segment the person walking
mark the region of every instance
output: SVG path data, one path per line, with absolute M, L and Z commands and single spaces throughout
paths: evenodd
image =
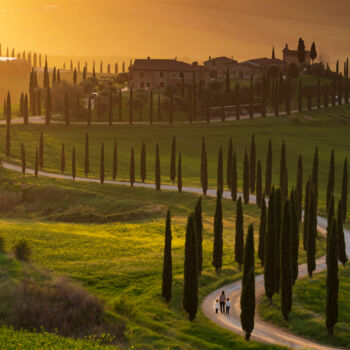
M 219 306 L 219 300 L 217 299 L 215 303 L 215 308 L 216 314 L 218 314 Z
M 221 313 L 225 313 L 225 306 L 226 298 L 225 293 L 223 290 L 222 293 L 219 298 L 220 306 L 220 311 Z
M 226 314 L 230 314 L 229 313 L 231 305 L 230 299 L 228 298 L 227 297 L 226 306 Z

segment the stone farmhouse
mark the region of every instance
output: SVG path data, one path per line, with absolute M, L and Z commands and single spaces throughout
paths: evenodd
M 298 64 L 299 65 L 298 55 L 298 51 L 296 50 L 290 50 L 288 46 L 288 44 L 287 43 L 285 47 L 283 50 L 283 62 L 285 65 L 286 66 L 292 63 Z M 307 65 L 311 63 L 310 51 L 305 51 L 305 64 L 307 64 Z
M 221 57 L 211 58 L 211 57 L 206 61 L 204 63 L 204 67 L 206 70 L 206 72 L 209 77 L 209 79 L 225 79 L 227 73 L 227 69 L 231 66 L 235 66 L 238 62 L 232 58 L 223 57 L 223 56 Z

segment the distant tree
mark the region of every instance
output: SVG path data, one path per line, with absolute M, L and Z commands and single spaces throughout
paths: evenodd
M 91 97 L 92 96 L 89 96 L 88 101 L 88 105 L 87 120 L 87 125 L 91 125 L 92 115 Z
M 231 188 L 232 172 L 232 166 L 233 148 L 232 137 L 230 137 L 229 142 L 227 156 L 227 162 L 226 181 L 229 188 Z
M 73 145 L 72 154 L 72 176 L 73 180 L 75 180 L 76 174 L 76 159 L 75 148 Z
M 221 145 L 219 151 L 218 156 L 217 175 L 217 190 L 220 191 L 221 195 L 223 192 L 223 154 Z
M 8 125 L 11 124 L 11 98 L 10 93 L 9 91 L 7 95 L 6 108 L 6 120 Z
M 28 125 L 29 113 L 28 99 L 28 95 L 26 94 L 24 98 L 23 115 L 24 125 Z
M 315 41 L 314 43 L 313 41 L 310 52 L 310 57 L 312 61 L 312 64 L 314 64 L 314 62 L 317 57 L 317 53 Z
M 275 191 L 274 204 L 274 210 L 275 210 L 274 214 L 275 232 L 274 230 L 275 236 L 275 255 L 276 259 L 275 270 L 275 292 L 279 294 L 280 286 L 280 267 L 281 251 L 280 247 L 281 241 L 282 214 L 283 204 L 284 198 L 282 198 L 281 189 L 277 187 Z
M 310 202 L 310 190 L 312 187 L 312 185 L 310 177 L 309 178 L 305 186 L 304 213 L 304 221 L 303 240 L 303 247 L 306 252 L 307 249 L 308 232 L 309 228 L 309 222 Z
M 235 237 L 235 261 L 238 265 L 240 270 L 243 263 L 244 253 L 244 227 L 243 216 L 242 199 L 243 198 L 239 197 L 237 202 L 236 211 L 236 217 L 235 230 L 236 228 Z
M 49 125 L 51 120 L 51 111 L 52 107 L 51 96 L 51 92 L 49 87 L 47 90 L 46 96 L 45 113 L 45 121 L 47 125 Z
M 159 192 L 161 185 L 161 179 L 160 166 L 160 162 L 159 147 L 157 143 L 156 148 L 156 152 L 155 169 L 155 176 L 156 190 L 158 190 Z
M 298 222 L 300 222 L 302 218 L 302 205 L 303 185 L 303 169 L 302 156 L 300 155 L 298 160 L 297 177 L 297 182 L 295 192 L 296 211 L 297 211 Z
M 105 177 L 105 173 L 104 156 L 104 145 L 103 141 L 101 145 L 100 158 L 100 183 L 103 184 L 104 184 Z
M 197 249 L 198 265 L 198 276 L 200 276 L 202 271 L 203 265 L 203 254 L 202 243 L 203 239 L 202 234 L 203 230 L 202 215 L 202 202 L 201 198 L 199 198 L 195 207 L 194 214 L 194 219 L 197 237 L 197 243 L 198 251 Z
M 36 146 L 35 161 L 34 174 L 36 178 L 38 176 L 39 168 L 39 160 L 38 149 Z
M 261 208 L 262 194 L 262 171 L 260 159 L 257 164 L 257 168 L 256 185 L 256 203 L 259 208 Z
M 328 212 L 330 200 L 334 193 L 335 175 L 335 167 L 334 150 L 332 150 L 331 155 L 330 163 L 329 168 L 329 172 L 327 190 L 327 200 L 326 207 L 327 205 L 327 210 Z
M 274 60 L 275 58 L 275 49 L 273 45 L 272 54 L 271 58 Z
M 250 148 L 249 170 L 250 184 L 250 190 L 253 194 L 255 192 L 256 172 L 256 151 L 255 138 L 255 134 L 252 135 L 252 136 Z
M 217 190 L 216 208 L 214 220 L 214 233 L 213 256 L 213 261 L 212 263 L 215 268 L 216 274 L 220 274 L 222 266 L 223 246 L 223 225 L 221 196 L 222 192 L 219 190 Z
M 135 180 L 135 167 L 134 150 L 132 146 L 131 150 L 131 154 L 130 167 L 130 185 L 133 187 Z
M 263 194 L 261 201 L 261 213 L 260 217 L 259 234 L 259 239 L 258 254 L 259 258 L 261 261 L 261 265 L 264 266 L 265 254 L 265 240 L 266 236 L 267 220 L 266 202 L 265 198 L 265 194 Z
M 25 149 L 23 143 L 21 143 L 21 157 L 22 171 L 22 175 L 25 176 L 26 168 L 26 156 Z
M 172 270 L 172 241 L 171 222 L 171 218 L 170 209 L 168 209 L 166 217 L 165 234 L 165 239 L 163 259 L 163 263 L 162 286 L 162 295 L 166 302 L 170 302 L 172 295 L 172 281 L 173 277 Z
M 316 248 L 317 226 L 317 216 L 316 207 L 317 199 L 316 195 L 314 191 L 311 186 L 309 196 L 309 210 L 307 240 L 307 261 L 308 273 L 311 279 L 313 272 L 316 268 L 315 256 L 316 252 Z
M 75 67 L 73 75 L 73 82 L 75 86 L 77 83 L 77 70 Z
M 292 275 L 292 279 L 293 285 L 294 285 L 298 277 L 298 268 L 299 246 L 299 220 L 297 211 L 298 211 L 297 203 L 296 198 L 296 192 L 293 188 L 290 195 L 291 213 L 291 237 L 292 241 L 291 243 L 292 271 L 293 271 Z
M 255 279 L 254 266 L 255 262 L 254 251 L 254 236 L 253 225 L 249 225 L 247 238 L 245 247 L 244 256 L 244 264 L 242 281 L 241 302 L 240 300 L 241 308 L 241 313 L 240 317 L 243 331 L 245 332 L 245 339 L 249 341 L 252 332 L 254 328 L 255 304 Z
M 243 173 L 243 196 L 244 202 L 245 204 L 249 204 L 249 184 L 250 180 L 249 173 L 249 162 L 247 152 L 247 150 L 245 150 L 244 162 Z
M 40 135 L 39 148 L 39 168 L 42 170 L 44 167 L 44 140 L 43 133 L 42 131 Z
M 335 219 L 333 219 L 331 225 L 330 233 L 329 235 L 327 247 L 327 257 L 326 261 L 327 265 L 326 290 L 327 291 L 326 304 L 326 325 L 327 331 L 329 335 L 333 335 L 334 331 L 334 327 L 338 320 L 338 297 L 339 289 L 338 266 L 338 246 L 337 227 L 337 223 Z
M 341 200 L 339 200 L 337 215 L 337 226 L 338 246 L 339 262 L 341 262 L 344 267 L 348 260 L 346 249 L 346 245 L 345 240 L 343 225 L 343 209 Z
M 171 151 L 170 169 L 170 178 L 174 185 L 176 178 L 176 140 L 175 135 L 172 140 Z
M 286 148 L 285 143 L 283 140 L 281 150 L 280 169 L 280 178 L 279 185 L 281 189 L 283 189 L 285 188 L 285 184 L 286 178 L 285 179 L 286 171 Z M 285 193 L 282 194 L 285 195 Z
M 232 172 L 231 189 L 231 197 L 233 201 L 236 201 L 237 199 L 237 162 L 237 158 L 236 151 L 234 151 L 232 161 L 232 169 L 231 174 Z
M 146 178 L 146 147 L 145 142 L 142 142 L 141 148 L 140 159 L 140 175 L 142 183 L 144 183 Z
M 311 179 L 312 185 L 316 195 L 318 195 L 318 180 L 319 164 L 318 147 L 315 147 L 313 162 L 312 171 L 312 177 Z
M 305 48 L 305 44 L 302 38 L 300 38 L 298 44 L 298 60 L 300 64 L 304 64 L 305 62 L 306 55 Z
M 208 179 L 207 160 L 207 155 L 205 141 L 204 136 L 202 139 L 202 143 L 201 162 L 201 184 L 204 196 L 206 194 L 208 186 Z
M 185 253 L 184 270 L 184 285 L 183 306 L 184 310 L 189 314 L 189 320 L 192 321 L 195 319 L 197 311 L 198 305 L 198 265 L 197 248 L 197 244 L 194 220 L 192 213 L 188 218 L 186 233 Z
M 37 115 L 41 116 L 42 112 L 41 99 L 41 90 L 37 90 L 35 94 L 36 98 L 35 97 L 36 101 L 36 109 Z M 29 115 L 29 112 L 28 113 Z
M 266 162 L 266 166 L 265 185 L 265 192 L 267 196 L 269 196 L 271 191 L 272 177 L 272 147 L 271 138 L 269 141 L 267 155 Z
M 89 137 L 88 133 L 86 133 L 85 140 L 85 151 L 84 164 L 84 168 L 85 176 L 88 177 L 89 172 L 90 168 L 89 153 Z
M 341 197 L 343 213 L 342 215 L 343 223 L 347 222 L 346 221 L 347 213 L 347 207 L 348 187 L 348 171 L 347 158 L 345 158 L 344 163 L 343 169 L 342 184 L 342 190 Z
M 65 146 L 66 145 L 62 144 L 61 151 L 61 165 L 60 163 L 61 173 L 63 174 L 65 170 L 65 162 L 66 164 L 65 157 Z

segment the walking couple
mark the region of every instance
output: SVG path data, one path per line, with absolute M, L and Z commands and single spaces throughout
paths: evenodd
M 220 298 L 216 300 L 215 306 L 215 310 L 218 315 L 219 307 L 220 309 L 221 314 L 224 313 L 229 314 L 230 309 L 231 305 L 229 298 L 226 299 L 225 293 L 223 290 L 221 294 L 219 297 Z

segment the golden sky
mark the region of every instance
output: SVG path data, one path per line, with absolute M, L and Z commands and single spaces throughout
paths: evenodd
M 327 60 L 333 61 L 335 57 L 343 58 L 350 54 L 350 0 L 221 0 L 55 0 L 0 0 L 0 41 L 3 46 L 35 50 L 52 55 L 84 56 L 169 57 L 175 57 L 193 59 L 203 59 L 212 56 L 226 55 L 240 60 L 255 57 L 270 56 L 272 44 L 276 46 L 276 51 L 278 55 L 287 41 L 291 47 L 297 46 L 297 39 L 302 35 L 308 48 L 315 39 L 320 53 Z

